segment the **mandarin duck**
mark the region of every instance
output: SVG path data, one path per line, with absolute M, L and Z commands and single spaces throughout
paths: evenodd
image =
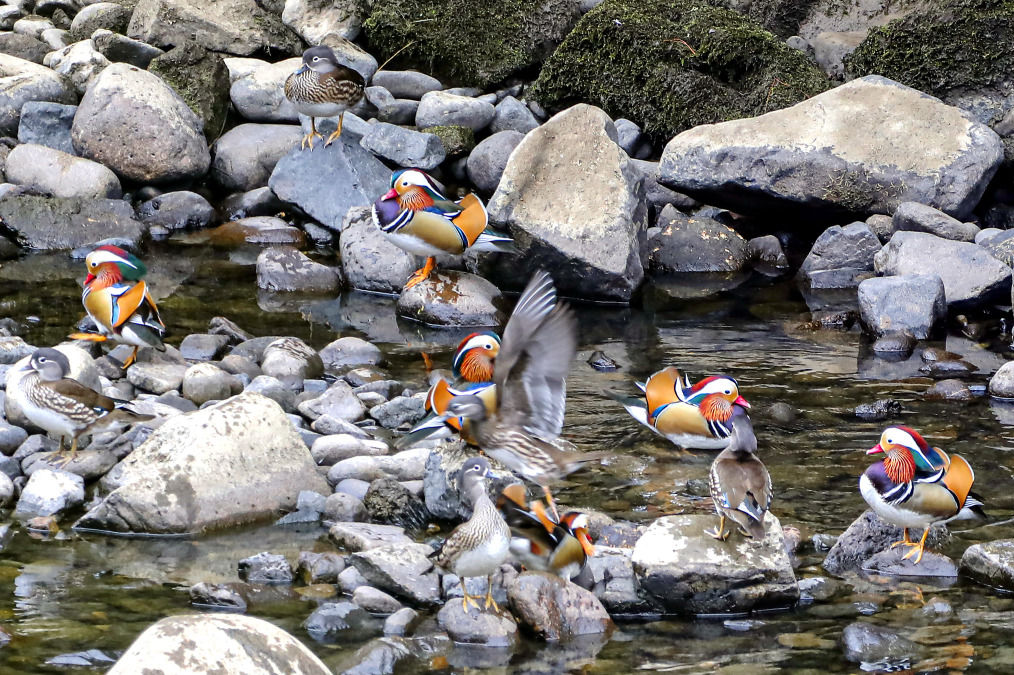
M 331 48 L 324 45 L 308 48 L 304 53 L 301 66 L 286 79 L 284 87 L 285 96 L 294 106 L 298 112 L 311 118 L 311 131 L 302 139 L 301 150 L 309 146 L 312 153 L 314 136 L 324 138 L 315 128 L 315 118 L 339 115 L 338 127 L 327 139 L 324 145 L 328 146 L 341 135 L 344 112 L 361 101 L 365 92 L 366 82 L 362 75 L 356 71 L 340 64 Z
M 883 460 L 872 465 L 864 472 L 859 481 L 860 493 L 875 513 L 884 521 L 903 528 L 903 540 L 893 543 L 891 548 L 902 545 L 913 548 L 902 559 L 915 558 L 913 563 L 919 563 L 923 555 L 929 530 L 934 523 L 966 518 L 985 519 L 982 499 L 971 490 L 975 472 L 961 455 L 949 455 L 939 448 L 932 447 L 913 429 L 902 426 L 888 427 L 882 434 L 879 443 L 868 450 L 867 455 L 884 454 Z M 913 542 L 909 537 L 909 528 L 921 527 L 925 530 L 919 542 Z
M 69 335 L 71 339 L 94 341 L 112 341 L 133 346 L 133 351 L 123 365 L 124 370 L 134 362 L 139 348 L 148 346 L 164 352 L 165 347 L 162 341 L 166 328 L 143 278 L 148 270 L 140 259 L 119 247 L 104 244 L 90 253 L 85 260 L 87 271 L 82 299 L 85 310 L 97 326 L 99 333 L 76 333 Z
M 489 473 L 489 464 L 485 458 L 477 457 L 464 462 L 459 479 L 459 489 L 462 495 L 472 503 L 473 509 L 471 517 L 452 531 L 440 548 L 429 556 L 437 567 L 457 575 L 461 579 L 463 611 L 467 612 L 469 603 L 480 609 L 476 599 L 467 592 L 466 578 L 487 576 L 486 610 L 491 607 L 498 612 L 498 607 L 492 596 L 492 575 L 509 556 L 510 530 L 486 492 L 485 480 Z
M 710 493 L 720 520 L 717 528 L 705 532 L 718 540 L 726 540 L 731 533 L 725 531 L 725 520 L 729 519 L 736 523 L 744 536 L 760 539 L 764 536 L 763 520 L 769 508 L 772 497 L 772 492 L 770 476 L 762 461 L 756 457 L 757 441 L 750 419 L 743 408 L 735 405 L 729 423 L 732 428 L 727 447 L 717 456 L 710 467 L 709 476 Z
M 585 514 L 575 511 L 566 512 L 558 522 L 551 518 L 541 500 L 526 503 L 526 490 L 522 484 L 514 484 L 504 488 L 497 500 L 497 506 L 514 536 L 511 541 L 510 551 L 525 568 L 541 571 L 548 571 L 568 581 L 577 576 L 583 568 L 588 557 L 593 556 L 595 551 L 588 530 L 588 519 Z
M 559 437 L 563 424 L 566 390 L 565 378 L 576 351 L 576 323 L 572 310 L 557 302 L 556 292 L 550 275 L 540 269 L 533 277 L 522 294 L 505 328 L 500 351 L 495 362 L 493 379 L 497 398 L 495 409 L 489 413 L 484 402 L 475 395 L 460 395 L 451 399 L 444 414 L 445 418 L 457 417 L 463 419 L 462 428 L 484 452 L 528 480 L 541 486 L 555 517 L 559 518 L 549 487 L 550 483 L 575 471 L 587 462 L 606 457 L 608 453 L 593 452 L 580 454 L 564 452 Z
M 461 419 L 443 417 L 448 403 L 454 396 L 470 394 L 480 396 L 491 412 L 496 405 L 495 388 L 492 383 L 494 362 L 500 347 L 500 337 L 493 331 L 484 331 L 470 334 L 460 342 L 454 354 L 452 365 L 455 381 L 450 385 L 442 376 L 434 382 L 427 393 L 425 407 L 428 415 L 397 442 L 396 447 L 407 447 L 428 437 L 447 437 L 461 430 Z
M 692 385 L 688 377 L 680 374 L 676 367 L 670 366 L 651 375 L 645 383 L 636 383 L 643 393 L 641 397 L 616 397 L 637 421 L 680 447 L 702 449 L 720 449 L 728 445 L 730 433 L 729 421 L 736 407 L 749 408 L 749 403 L 740 395 L 737 380 L 721 374 L 707 377 Z
M 471 248 L 477 251 L 516 252 L 511 238 L 488 228 L 488 217 L 484 206 L 475 194 L 469 194 L 456 203 L 443 194 L 444 187 L 420 169 L 401 169 L 392 174 L 390 190 L 374 202 L 372 212 L 374 222 L 392 243 L 412 254 L 426 256 L 426 262 L 406 283 L 404 288 L 408 289 L 426 279 L 435 267 L 435 256 L 442 254 L 460 254 Z
M 77 454 L 79 436 L 86 432 L 92 432 L 123 424 L 150 420 L 152 416 L 136 414 L 132 412 L 115 408 L 116 401 L 68 377 L 70 364 L 66 356 L 58 350 L 50 348 L 40 348 L 34 352 L 29 361 L 22 370 L 27 373 L 17 381 L 10 394 L 16 398 L 27 418 L 50 435 L 59 437 L 58 455 L 64 456 L 65 439 L 70 438 L 70 456 L 63 458 L 62 467 L 73 461 Z

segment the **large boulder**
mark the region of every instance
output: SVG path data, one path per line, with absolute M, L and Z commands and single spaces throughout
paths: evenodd
M 5 232 L 23 247 L 37 249 L 72 249 L 89 245 L 111 238 L 124 239 L 137 243 L 141 239 L 145 229 L 136 219 L 130 203 L 117 199 L 91 199 L 72 197 L 48 197 L 23 195 L 0 200 L 0 232 Z
M 123 196 L 119 180 L 113 172 L 101 164 L 42 145 L 26 143 L 17 146 L 8 154 L 4 168 L 7 179 L 11 183 L 28 186 L 57 197 L 111 198 L 115 199 Z
M 941 329 L 947 314 L 947 308 L 944 284 L 938 275 L 908 275 L 872 278 L 862 281 L 858 288 L 858 301 L 861 319 L 866 329 L 877 337 L 896 331 L 908 332 L 916 339 L 928 339 Z
M 167 421 L 102 480 L 111 491 L 74 524 L 78 528 L 122 532 L 158 534 L 191 533 L 255 520 L 295 507 L 300 490 L 312 490 L 324 494 L 330 492 L 325 480 L 317 471 L 312 456 L 283 410 L 273 401 L 256 393 L 246 392 L 214 405 Z
M 284 84 L 287 78 L 300 67 L 302 62 L 300 58 L 293 58 L 271 63 L 254 59 L 226 59 L 226 64 L 230 71 L 231 84 L 229 91 L 230 98 L 237 112 L 247 120 L 262 122 L 296 122 L 300 118 L 294 106 L 284 95 Z
M 0 132 L 7 136 L 17 136 L 22 106 L 29 101 L 45 101 L 69 104 L 76 103 L 76 94 L 70 82 L 47 67 L 7 54 L 0 53 Z
M 882 77 L 871 75 L 848 83 L 788 108 L 757 117 L 697 127 L 677 135 L 667 144 L 659 165 L 660 183 L 704 201 L 742 212 L 764 213 L 776 208 L 791 214 L 853 214 L 892 213 L 901 202 L 919 201 L 960 219 L 969 216 L 1004 156 L 999 136 L 964 112 L 925 94 Z M 856 125 L 856 119 L 878 120 L 874 125 Z
M 825 74 L 803 54 L 737 12 L 712 6 L 703 0 L 606 0 L 588 13 L 544 65 L 530 95 L 549 109 L 564 106 L 574 101 L 587 101 L 602 107 L 615 118 L 627 118 L 639 124 L 652 139 L 663 142 L 677 132 L 704 124 L 757 115 L 791 105 L 825 90 L 830 85 Z
M 490 221 L 510 230 L 522 255 L 500 262 L 513 279 L 525 279 L 538 268 L 553 269 L 554 281 L 562 294 L 588 298 L 629 301 L 644 275 L 640 253 L 647 226 L 647 206 L 641 176 L 624 151 L 616 143 L 616 130 L 609 116 L 594 106 L 579 104 L 553 117 L 546 124 L 527 134 L 511 155 L 499 185 L 488 205 Z
M 209 139 L 217 138 L 223 130 L 230 100 L 229 95 L 230 82 L 229 75 L 222 56 L 192 42 L 188 42 L 174 48 L 151 61 L 148 70 L 157 75 L 176 91 L 203 123 L 205 135 Z
M 82 99 L 75 117 L 71 132 L 74 145 L 79 154 L 108 166 L 123 178 L 143 183 L 164 183 L 200 177 L 208 171 L 210 155 L 200 119 L 174 90 L 153 74 L 123 63 L 115 63 L 104 69 Z
M 209 50 L 242 56 L 263 52 L 285 55 L 299 54 L 302 50 L 300 39 L 282 23 L 279 17 L 264 9 L 254 0 L 220 0 L 210 3 L 199 0 L 139 0 L 133 12 L 127 31 L 127 36 L 164 49 L 192 41 Z
M 733 532 L 727 541 L 721 542 L 703 532 L 717 524 L 716 517 L 700 515 L 665 516 L 654 521 L 635 544 L 632 562 L 643 590 L 668 611 L 693 614 L 708 613 L 744 612 L 756 609 L 790 606 L 799 598 L 799 590 L 786 549 L 781 525 L 773 514 L 768 513 L 764 519 L 765 535 L 764 540 L 756 541 L 745 538 L 738 532 Z
M 354 207 L 348 211 L 343 220 L 339 242 L 342 270 L 349 285 L 354 289 L 387 293 L 399 293 L 418 265 L 415 256 L 391 243 L 373 221 L 369 207 Z
M 952 241 L 925 232 L 896 232 L 888 243 L 875 257 L 875 269 L 881 275 L 901 275 L 924 274 L 928 270 L 937 274 L 943 282 L 948 306 L 953 308 L 986 303 L 996 299 L 1007 300 L 1011 286 L 1012 269 L 992 256 L 985 248 L 973 243 Z
M 146 629 L 130 646 L 109 671 L 107 675 L 134 675 L 138 673 L 165 675 L 190 675 L 194 673 L 222 673 L 252 675 L 329 675 L 332 671 L 296 638 L 263 619 L 237 614 L 206 614 L 167 616 Z
M 271 173 L 281 158 L 288 152 L 299 145 L 302 135 L 300 128 L 294 125 L 270 124 L 240 124 L 219 137 L 212 147 L 211 178 L 222 187 L 230 191 L 247 191 L 266 186 Z

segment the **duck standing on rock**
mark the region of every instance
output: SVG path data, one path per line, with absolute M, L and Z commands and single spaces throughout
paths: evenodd
M 72 333 L 70 339 L 93 341 L 112 341 L 133 346 L 133 351 L 123 365 L 124 370 L 135 361 L 139 347 L 149 346 L 163 352 L 166 346 L 161 342 L 167 328 L 160 317 L 158 308 L 148 292 L 147 284 L 143 279 L 148 270 L 141 260 L 121 248 L 110 245 L 103 245 L 90 252 L 85 260 L 87 271 L 82 299 L 85 310 L 97 326 L 99 333 Z
M 459 491 L 472 503 L 473 509 L 471 517 L 452 531 L 439 550 L 430 555 L 435 565 L 448 572 L 456 574 L 460 579 L 463 593 L 462 604 L 463 610 L 467 613 L 469 603 L 480 609 L 475 596 L 470 596 L 467 591 L 466 578 L 487 576 L 487 593 L 485 599 L 485 608 L 500 611 L 492 595 L 492 575 L 509 556 L 510 530 L 486 492 L 485 480 L 489 472 L 489 464 L 485 458 L 477 457 L 467 461 L 462 468 L 459 480 Z
M 579 454 L 562 451 L 559 437 L 563 423 L 566 393 L 566 376 L 576 351 L 576 321 L 570 308 L 558 302 L 552 278 L 541 269 L 531 279 L 521 296 L 506 326 L 494 369 L 497 403 L 494 411 L 489 412 L 484 402 L 475 395 L 455 396 L 448 404 L 444 417 L 457 417 L 463 420 L 462 428 L 484 452 L 528 480 L 541 486 L 555 517 L 559 518 L 548 484 L 575 471 L 587 462 L 606 457 L 608 453 L 594 452 Z
M 338 128 L 325 140 L 324 147 L 328 146 L 341 135 L 344 112 L 361 101 L 365 93 L 366 81 L 357 71 L 340 64 L 331 48 L 324 45 L 308 48 L 304 53 L 301 66 L 286 79 L 284 90 L 286 98 L 291 101 L 298 112 L 311 118 L 311 131 L 302 139 L 301 150 L 308 146 L 312 153 L 314 136 L 324 138 L 315 128 L 315 118 L 339 115 Z
M 488 217 L 484 206 L 475 194 L 469 194 L 456 203 L 444 195 L 443 186 L 422 170 L 411 168 L 393 172 L 390 189 L 374 203 L 372 211 L 374 222 L 393 244 L 413 254 L 426 256 L 426 263 L 406 283 L 404 288 L 408 289 L 426 279 L 435 267 L 435 256 L 442 254 L 461 254 L 470 248 L 479 251 L 517 252 L 511 238 L 488 228 Z
M 705 532 L 718 540 L 726 540 L 732 532 L 725 532 L 725 522 L 728 518 L 737 524 L 744 536 L 760 539 L 765 535 L 763 521 L 771 503 L 772 491 L 770 476 L 763 462 L 756 456 L 757 442 L 750 419 L 743 408 L 735 405 L 729 423 L 732 429 L 728 445 L 713 461 L 709 474 L 710 493 L 720 520 L 717 528 Z
M 903 540 L 893 543 L 891 548 L 903 545 L 913 548 L 902 559 L 914 558 L 914 563 L 919 563 L 922 559 L 929 530 L 934 523 L 966 518 L 985 519 L 982 499 L 970 490 L 974 481 L 974 472 L 966 460 L 958 454 L 950 456 L 939 448 L 930 447 L 920 434 L 907 426 L 888 427 L 882 434 L 879 443 L 867 451 L 868 455 L 883 454 L 885 459 L 870 466 L 862 475 L 859 482 L 860 493 L 876 514 L 885 521 L 903 528 Z M 923 534 L 919 542 L 912 542 L 909 537 L 909 528 L 924 527 Z
M 723 375 L 709 376 L 694 384 L 675 367 L 671 366 L 652 374 L 645 383 L 636 383 L 643 393 L 641 397 L 615 396 L 637 421 L 680 447 L 698 449 L 721 449 L 728 445 L 731 432 L 729 422 L 736 408 L 747 409 L 751 406 L 739 393 L 739 386 L 734 378 Z

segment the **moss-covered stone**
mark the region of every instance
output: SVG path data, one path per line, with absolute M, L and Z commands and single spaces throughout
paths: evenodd
M 440 138 L 448 158 L 460 157 L 469 154 L 476 144 L 474 132 L 471 128 L 457 125 L 445 125 L 443 126 L 429 127 L 424 130 L 428 133 L 432 133 Z
M 417 67 L 454 83 L 472 86 L 487 86 L 540 63 L 575 25 L 580 15 L 578 3 L 571 0 L 400 0 L 396 2 L 376 2 L 364 26 L 371 50 L 382 61 L 398 53 L 390 67 Z
M 827 77 L 803 54 L 786 46 L 781 40 L 752 21 L 732 11 L 711 6 L 698 0 L 607 0 L 586 15 L 546 63 L 530 95 L 549 109 L 559 109 L 580 101 L 593 102 L 613 116 L 637 121 L 656 142 L 663 142 L 676 133 L 698 125 L 752 116 L 789 106 L 830 87 Z
M 204 122 L 204 133 L 210 142 L 223 132 L 229 102 L 230 79 L 223 58 L 217 53 L 211 52 L 192 42 L 188 42 L 173 49 L 151 61 L 148 70 L 159 77 L 177 92 L 187 104 Z
M 1002 98 L 1010 85 L 1014 68 L 1014 0 L 941 0 L 937 7 L 916 13 L 871 30 L 868 36 L 845 61 L 847 76 L 855 77 L 876 73 L 947 100 L 951 94 L 962 95 L 970 91 L 981 90 L 988 96 L 991 90 Z
M 800 26 L 814 10 L 822 5 L 829 5 L 832 10 L 837 3 L 837 0 L 751 0 L 745 3 L 740 0 L 712 0 L 710 4 L 736 10 L 751 19 L 761 24 L 764 28 L 781 37 L 785 38 L 798 33 Z

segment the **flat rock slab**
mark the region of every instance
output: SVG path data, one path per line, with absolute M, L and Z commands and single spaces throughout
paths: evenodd
M 960 568 L 962 573 L 966 574 L 977 581 L 990 587 L 1007 591 L 1014 591 L 1014 539 L 1002 539 L 970 546 L 964 553 L 960 561 Z
M 351 552 L 365 551 L 383 546 L 409 544 L 413 543 L 412 539 L 406 535 L 403 527 L 389 525 L 366 523 L 343 522 L 333 525 L 329 532 L 330 538 L 340 547 Z
M 143 237 L 146 228 L 135 218 L 133 209 L 128 202 L 116 199 L 66 198 L 23 195 L 0 200 L 0 232 L 9 233 L 20 246 L 33 249 L 72 249 L 93 244 L 104 239 L 117 238 L 137 242 Z
M 799 590 L 785 546 L 781 525 L 776 517 L 769 513 L 765 517 L 765 537 L 760 542 L 745 538 L 738 532 L 733 532 L 727 541 L 719 541 L 703 533 L 717 524 L 717 517 L 702 515 L 667 516 L 654 521 L 636 543 L 631 560 L 643 590 L 655 598 L 664 609 L 676 613 L 708 614 L 750 611 L 756 609 L 790 606 L 799 598 Z
M 798 212 L 852 213 L 856 214 L 891 213 L 901 202 L 916 201 L 963 220 L 971 213 L 999 166 L 1004 151 L 998 135 L 965 112 L 918 91 L 882 77 L 872 75 L 851 81 L 788 108 L 756 117 L 698 126 L 675 136 L 666 147 L 660 162 L 659 177 L 661 184 L 709 203 L 745 213 L 765 212 L 773 208 L 792 209 Z M 876 120 L 869 125 L 855 124 L 856 119 Z
M 864 572 L 886 576 L 907 577 L 938 578 L 956 580 L 958 573 L 958 568 L 952 559 L 941 554 L 929 551 L 925 551 L 919 563 L 914 563 L 914 558 L 903 559 L 912 549 L 902 546 L 877 553 L 863 564 L 862 568 Z
M 367 581 L 371 585 L 415 605 L 434 606 L 440 603 L 440 586 L 439 575 L 428 557 L 434 550 L 426 544 L 409 543 L 383 546 L 349 555 L 348 563 L 358 570 Z

